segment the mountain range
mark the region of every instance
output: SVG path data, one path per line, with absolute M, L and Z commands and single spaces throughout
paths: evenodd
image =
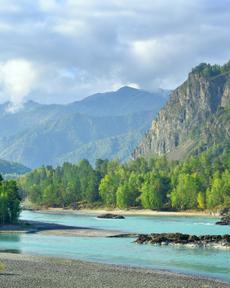
M 190 155 L 196 155 L 207 149 L 213 145 L 218 145 L 225 148 L 230 146 L 230 61 L 222 66 L 202 63 L 193 69 L 189 75 L 187 80 L 172 93 L 170 98 L 166 105 L 162 108 L 152 123 L 151 127 L 133 153 L 133 158 L 135 159 L 141 156 L 162 155 L 166 155 L 169 159 L 176 160 L 184 159 Z
M 5 161 L 6 160 L 0 160 L 0 174 L 4 176 L 10 174 L 14 174 L 18 175 L 26 173 L 30 171 L 31 170 L 23 165 L 17 163 Z
M 93 164 L 97 158 L 105 159 L 118 158 L 121 160 L 126 160 L 149 128 L 154 117 L 167 100 L 170 91 L 160 90 L 160 89 L 153 93 L 129 87 L 123 87 L 117 91 L 113 92 L 95 94 L 84 99 L 67 105 L 45 105 L 30 101 L 26 103 L 22 108 L 14 113 L 7 112 L 7 107 L 9 103 L 0 104 L 0 158 L 11 161 L 18 162 L 32 168 L 43 165 L 57 165 L 67 161 L 76 162 L 82 159 L 87 159 Z

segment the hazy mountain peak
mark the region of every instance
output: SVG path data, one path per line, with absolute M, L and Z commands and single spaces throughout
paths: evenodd
M 163 96 L 163 91 L 153 94 L 152 93 L 130 87 L 122 87 L 119 91 L 95 94 L 80 101 L 65 105 L 46 105 L 37 103 L 33 101 L 29 101 L 25 104 L 23 109 L 14 114 L 6 113 L 8 114 L 0 113 L 0 158 L 22 163 L 30 167 L 35 167 L 44 164 L 55 164 L 70 158 L 74 162 L 84 158 L 88 159 L 93 163 L 96 156 L 110 159 L 118 156 L 122 159 L 128 158 L 131 151 L 137 144 L 140 138 L 150 126 L 152 118 L 156 114 L 166 101 Z
M 123 92 L 130 91 L 128 92 L 135 91 L 139 91 L 141 90 L 127 85 L 125 86 L 123 86 L 116 91 L 114 92 Z

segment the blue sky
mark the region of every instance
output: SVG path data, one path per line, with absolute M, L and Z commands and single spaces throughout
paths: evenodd
M 124 85 L 129 85 L 148 90 L 163 88 L 172 89 L 185 80 L 191 68 L 201 62 L 217 63 L 222 64 L 230 59 L 230 0 L 98 0 L 0 0 L 0 102 L 11 100 L 16 107 L 28 99 L 32 99 L 44 103 L 65 103 L 80 99 L 93 93 L 114 90 Z

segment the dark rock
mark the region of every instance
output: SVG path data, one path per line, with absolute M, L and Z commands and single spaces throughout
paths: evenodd
M 140 234 L 135 242 L 139 244 L 143 244 L 147 243 L 151 240 L 151 236 L 150 236 L 146 234 Z
M 119 234 L 115 235 L 107 236 L 107 238 L 134 238 L 138 237 L 138 234 L 132 233 L 122 233 L 124 234 Z
M 230 216 L 225 216 L 221 218 L 220 221 L 216 222 L 217 225 L 230 225 Z
M 103 214 L 96 217 L 98 218 L 105 219 L 125 219 L 125 217 L 121 215 L 113 214 L 109 213 L 105 213 L 107 214 Z
M 146 243 L 153 244 L 162 245 L 177 244 L 186 245 L 191 244 L 199 247 L 214 246 L 218 246 L 229 247 L 230 249 L 230 235 L 200 235 L 202 236 L 191 235 L 179 233 L 155 233 L 151 234 L 143 234 L 139 235 L 135 242 L 139 244 L 148 244 Z
M 191 243 L 198 241 L 199 241 L 199 237 L 195 235 L 190 235 L 188 241 Z
M 228 140 L 229 121 L 224 122 L 220 116 L 219 112 L 221 107 L 227 107 L 230 103 L 230 96 L 229 75 L 221 74 L 214 78 L 204 77 L 194 71 L 189 74 L 188 78 L 182 85 L 172 92 L 171 96 L 168 102 L 160 111 L 152 123 L 151 127 L 131 156 L 135 159 L 142 156 L 153 155 L 167 155 L 168 159 L 179 160 L 184 158 L 192 153 L 196 154 L 203 149 L 217 143 L 217 140 L 221 145 L 224 139 Z M 195 130 L 199 136 L 193 134 Z M 200 129 L 203 125 L 206 129 Z

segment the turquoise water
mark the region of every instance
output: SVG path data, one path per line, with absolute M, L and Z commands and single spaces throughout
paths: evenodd
M 158 269 L 163 269 L 225 279 L 230 281 L 230 250 L 223 250 L 207 248 L 193 248 L 143 245 L 139 245 L 132 243 L 133 239 L 127 238 L 79 237 L 48 236 L 36 234 L 11 235 L 10 234 L 0 235 L 0 249 L 15 249 L 23 253 L 41 255 L 48 255 L 99 262 L 119 264 Z M 180 232 L 194 234 L 230 234 L 230 226 L 216 226 L 214 222 L 218 219 L 203 217 L 182 217 L 128 216 L 123 220 L 114 220 L 98 219 L 93 215 L 83 215 L 36 213 L 37 212 L 23 211 L 21 219 L 42 221 L 76 226 L 98 228 L 116 230 L 127 232 L 147 233 L 158 232 Z

